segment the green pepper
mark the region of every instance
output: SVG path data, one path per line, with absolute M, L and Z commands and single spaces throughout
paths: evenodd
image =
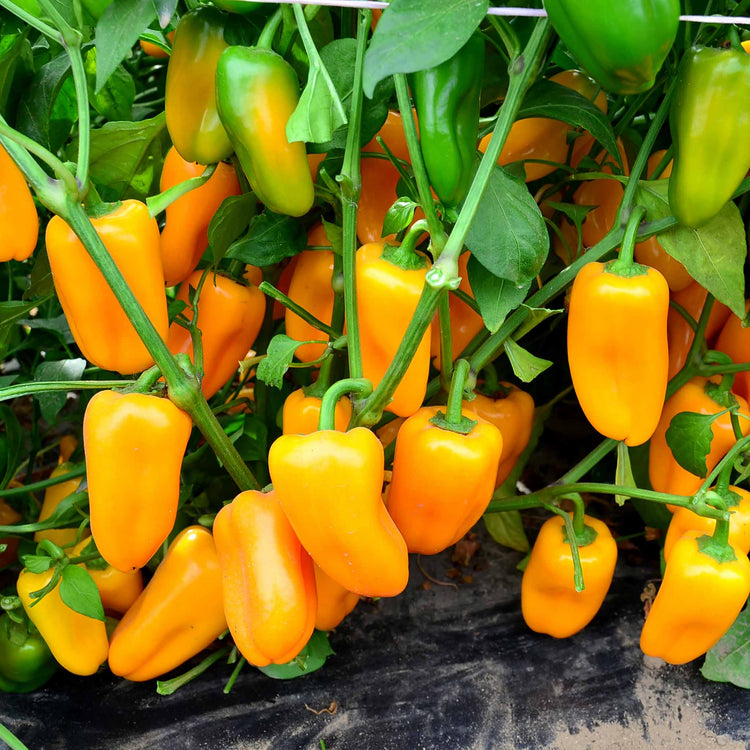
M 28 693 L 44 685 L 51 677 L 57 669 L 57 664 L 43 638 L 29 622 L 17 622 L 6 612 L 0 618 L 0 691 L 11 693 Z
M 650 89 L 675 39 L 679 23 L 680 7 L 679 0 L 630 0 L 626 2 L 613 2 L 609 0 L 544 0 L 544 6 L 555 30 L 564 44 L 592 77 L 607 91 L 620 94 L 634 94 Z
M 232 154 L 232 146 L 217 112 L 215 82 L 217 63 L 221 54 L 228 46 L 224 39 L 224 15 L 218 10 L 204 6 L 185 14 L 177 26 L 167 73 L 165 103 L 167 129 L 177 151 L 186 161 L 204 164 L 212 164 L 227 158 Z
M 214 5 L 221 10 L 232 13 L 239 14 L 248 14 L 261 7 L 264 4 L 260 2 L 253 2 L 250 0 L 213 0 Z
M 216 73 L 217 101 L 219 114 L 239 160 L 240 164 L 257 196 L 271 211 L 295 217 L 305 215 L 313 205 L 314 188 L 304 142 L 298 141 L 289 143 L 286 134 L 286 126 L 299 101 L 299 83 L 293 68 L 279 55 L 268 49 L 231 46 L 220 56 Z
M 670 125 L 674 147 L 674 164 L 669 186 L 669 202 L 672 213 L 681 223 L 691 227 L 698 227 L 715 216 L 729 200 L 750 167 L 750 55 L 741 50 L 692 47 L 685 55 L 678 72 L 677 87 L 670 111 Z
M 436 194 L 447 207 L 455 207 L 465 199 L 473 174 L 473 161 L 477 150 L 481 86 L 484 57 L 484 39 L 475 34 L 453 57 L 435 67 L 414 73 L 411 80 L 419 127 L 421 148 L 427 172 Z

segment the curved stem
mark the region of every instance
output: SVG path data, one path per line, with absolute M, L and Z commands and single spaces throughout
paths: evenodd
M 256 43 L 256 47 L 263 49 L 272 49 L 274 39 L 282 20 L 282 11 L 280 6 L 268 20 L 261 32 Z
M 607 271 L 621 276 L 629 276 L 637 273 L 641 274 L 646 270 L 634 263 L 634 251 L 636 234 L 646 211 L 644 206 L 639 205 L 634 208 L 629 217 L 627 223 L 621 244 L 620 251 L 618 259 L 607 264 Z
M 202 174 L 179 183 L 156 195 L 147 198 L 146 203 L 149 209 L 149 214 L 152 218 L 157 216 L 164 211 L 170 205 L 178 199 L 191 191 L 200 187 L 206 183 L 211 177 L 219 164 L 206 165 Z
M 335 430 L 335 408 L 339 398 L 347 393 L 355 393 L 362 398 L 367 397 L 372 391 L 372 384 L 369 380 L 362 378 L 351 378 L 340 380 L 328 389 L 322 399 L 318 429 L 321 430 Z
M 10 0 L 0 0 L 0 6 L 4 7 L 14 15 L 30 26 L 36 29 L 45 36 L 56 42 L 60 42 L 60 33 L 52 26 L 39 19 L 14 3 Z

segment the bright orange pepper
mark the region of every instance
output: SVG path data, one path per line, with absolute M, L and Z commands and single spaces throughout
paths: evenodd
M 731 313 L 723 326 L 714 347 L 719 351 L 729 355 L 734 363 L 750 363 L 750 328 L 743 328 L 741 319 Z M 750 371 L 736 372 L 732 391 L 750 401 Z M 746 304 L 746 311 L 750 311 L 750 300 Z M 714 301 L 714 308 L 719 304 Z
M 317 593 L 317 608 L 315 624 L 316 629 L 326 631 L 331 630 L 339 625 L 343 620 L 356 606 L 360 599 L 359 595 L 346 589 L 331 578 L 319 566 L 314 564 L 314 571 Z
M 50 486 L 45 491 L 43 503 L 38 520 L 43 521 L 50 517 L 62 501 L 70 495 L 77 492 L 83 479 L 79 477 Z M 78 528 L 67 528 L 65 529 L 51 529 L 34 532 L 34 541 L 38 542 L 47 539 L 61 547 L 72 544 L 78 537 Z M 69 473 L 71 466 L 66 464 L 61 464 L 51 472 L 50 478 Z M 87 528 L 83 535 L 88 537 L 90 533 Z
M 29 187 L 23 174 L 4 148 L 0 144 L 0 261 L 25 260 L 33 254 L 38 239 L 39 223 L 37 212 Z
M 283 434 L 308 434 L 317 431 L 322 400 L 315 396 L 307 396 L 304 389 L 298 389 L 290 394 L 285 401 L 282 412 L 282 426 Z M 352 413 L 351 401 L 346 397 L 338 400 L 335 410 L 335 429 L 343 432 L 347 429 Z

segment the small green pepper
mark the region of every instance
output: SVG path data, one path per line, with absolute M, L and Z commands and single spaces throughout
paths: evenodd
M 57 663 L 43 638 L 29 621 L 17 622 L 6 612 L 0 618 L 0 691 L 11 693 L 28 693 L 44 685 L 52 676 L 57 668 Z

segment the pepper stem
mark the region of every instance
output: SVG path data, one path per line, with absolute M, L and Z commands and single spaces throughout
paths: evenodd
M 365 398 L 371 394 L 373 389 L 372 383 L 368 380 L 364 378 L 351 378 L 340 380 L 328 389 L 323 397 L 321 407 L 318 428 L 320 430 L 335 430 L 335 408 L 339 398 L 347 393 L 355 393 L 362 398 Z
M 280 6 L 268 20 L 261 32 L 256 44 L 256 47 L 271 50 L 273 46 L 273 41 L 282 20 L 282 11 Z
M 418 255 L 415 249 L 418 242 L 424 232 L 428 231 L 428 225 L 426 221 L 422 219 L 414 223 L 407 232 L 402 242 L 399 246 L 395 246 L 387 244 L 383 252 L 382 257 L 389 262 L 405 270 L 415 270 L 424 268 L 426 264 L 425 259 Z
M 636 236 L 641 223 L 646 212 L 645 207 L 638 205 L 633 210 L 628 220 L 623 237 L 618 259 L 607 264 L 606 268 L 607 272 L 622 276 L 627 276 L 640 275 L 647 272 L 645 267 L 634 262 L 634 249 Z

